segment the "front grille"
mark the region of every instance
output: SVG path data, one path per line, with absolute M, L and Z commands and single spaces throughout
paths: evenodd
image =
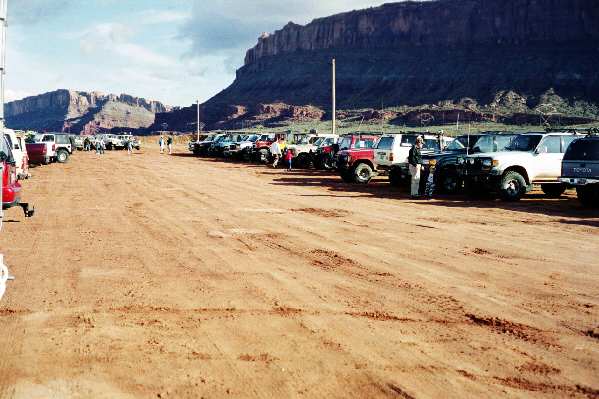
M 488 172 L 488 169 L 483 168 L 483 160 L 479 158 L 470 158 L 465 160 L 464 169 L 466 173 L 470 175 L 474 175 Z

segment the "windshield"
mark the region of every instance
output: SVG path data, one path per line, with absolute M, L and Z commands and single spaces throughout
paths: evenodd
M 329 146 L 334 144 L 335 142 L 335 138 L 331 137 L 327 138 L 323 138 L 323 139 L 318 146 Z
M 473 148 L 473 153 L 486 153 L 505 151 L 512 141 L 517 136 L 511 135 L 487 135 L 479 138 L 476 142 Z
M 323 137 L 319 138 L 316 141 L 315 140 L 313 144 L 318 147 L 322 145 L 322 144 L 325 140 L 325 138 L 321 138 Z
M 514 137 L 509 144 L 505 149 L 507 151 L 533 151 L 537 147 L 539 143 L 542 138 L 542 135 L 537 135 L 523 134 Z
M 588 140 L 580 139 L 571 143 L 568 148 L 564 156 L 564 160 L 576 160 L 587 161 L 592 160 L 596 161 L 599 160 L 599 140 L 594 139 Z
M 427 138 L 429 139 L 424 139 L 423 148 L 424 149 L 437 151 L 441 149 L 440 148 L 439 140 L 435 138 Z
M 467 143 L 467 138 L 465 138 L 463 142 L 461 137 L 455 140 L 454 140 L 448 145 L 446 149 L 450 151 L 453 151 L 462 150 L 466 148 L 465 144 Z
M 354 144 L 351 148 L 358 149 L 370 149 L 375 147 L 376 143 L 375 139 L 371 138 L 366 138 L 360 137 Z
M 295 141 L 295 144 L 301 144 L 299 145 L 309 144 L 310 142 L 310 137 L 306 136 L 299 136 L 301 137 L 297 137 Z

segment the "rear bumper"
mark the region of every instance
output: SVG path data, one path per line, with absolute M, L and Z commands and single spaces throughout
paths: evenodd
M 599 179 L 595 178 L 577 178 L 561 177 L 559 180 L 560 182 L 574 186 L 583 186 L 593 184 L 599 184 Z

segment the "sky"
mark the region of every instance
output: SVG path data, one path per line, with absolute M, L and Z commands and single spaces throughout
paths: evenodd
M 381 5 L 386 1 L 368 0 L 10 0 L 8 13 L 6 97 L 9 101 L 58 89 L 66 89 L 120 94 L 124 93 L 159 101 L 172 106 L 189 106 L 198 99 L 203 102 L 231 84 L 235 78 L 235 71 L 242 66 L 246 50 L 255 45 L 260 34 L 280 29 L 289 21 L 305 24 L 316 18 L 347 11 Z

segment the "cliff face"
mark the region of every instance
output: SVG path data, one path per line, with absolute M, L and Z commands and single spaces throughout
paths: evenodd
M 290 23 L 282 29 L 271 35 L 263 35 L 256 46 L 248 51 L 245 60 L 246 65 L 253 63 L 261 58 L 299 51 L 310 51 L 328 49 L 361 49 L 433 46 L 451 47 L 485 45 L 505 45 L 526 46 L 546 43 L 555 46 L 575 42 L 593 44 L 599 40 L 599 3 L 593 0 L 438 0 L 429 2 L 407 2 L 384 5 L 380 7 L 350 12 L 316 20 L 305 26 Z
M 154 122 L 155 114 L 161 112 L 166 112 L 171 109 L 157 101 L 150 101 L 124 94 L 117 95 L 94 92 L 90 93 L 66 90 L 59 90 L 8 103 L 4 106 L 7 126 L 16 129 L 24 129 L 58 131 L 69 131 L 73 133 L 92 133 L 114 129 L 130 129 L 146 128 Z
M 444 103 L 458 104 L 464 97 L 481 105 L 491 105 L 498 93 L 512 92 L 524 99 L 524 112 L 532 110 L 542 102 L 548 92 L 554 93 L 573 109 L 580 104 L 590 104 L 589 110 L 599 103 L 599 0 L 434 0 L 423 2 L 409 1 L 317 19 L 305 26 L 290 23 L 275 33 L 262 36 L 255 47 L 249 50 L 233 84 L 203 105 L 208 124 L 231 119 L 234 109 L 241 107 L 251 109 L 260 104 L 314 105 L 326 110 L 330 109 L 330 64 L 332 57 L 337 59 L 337 96 L 339 109 L 373 108 Z

